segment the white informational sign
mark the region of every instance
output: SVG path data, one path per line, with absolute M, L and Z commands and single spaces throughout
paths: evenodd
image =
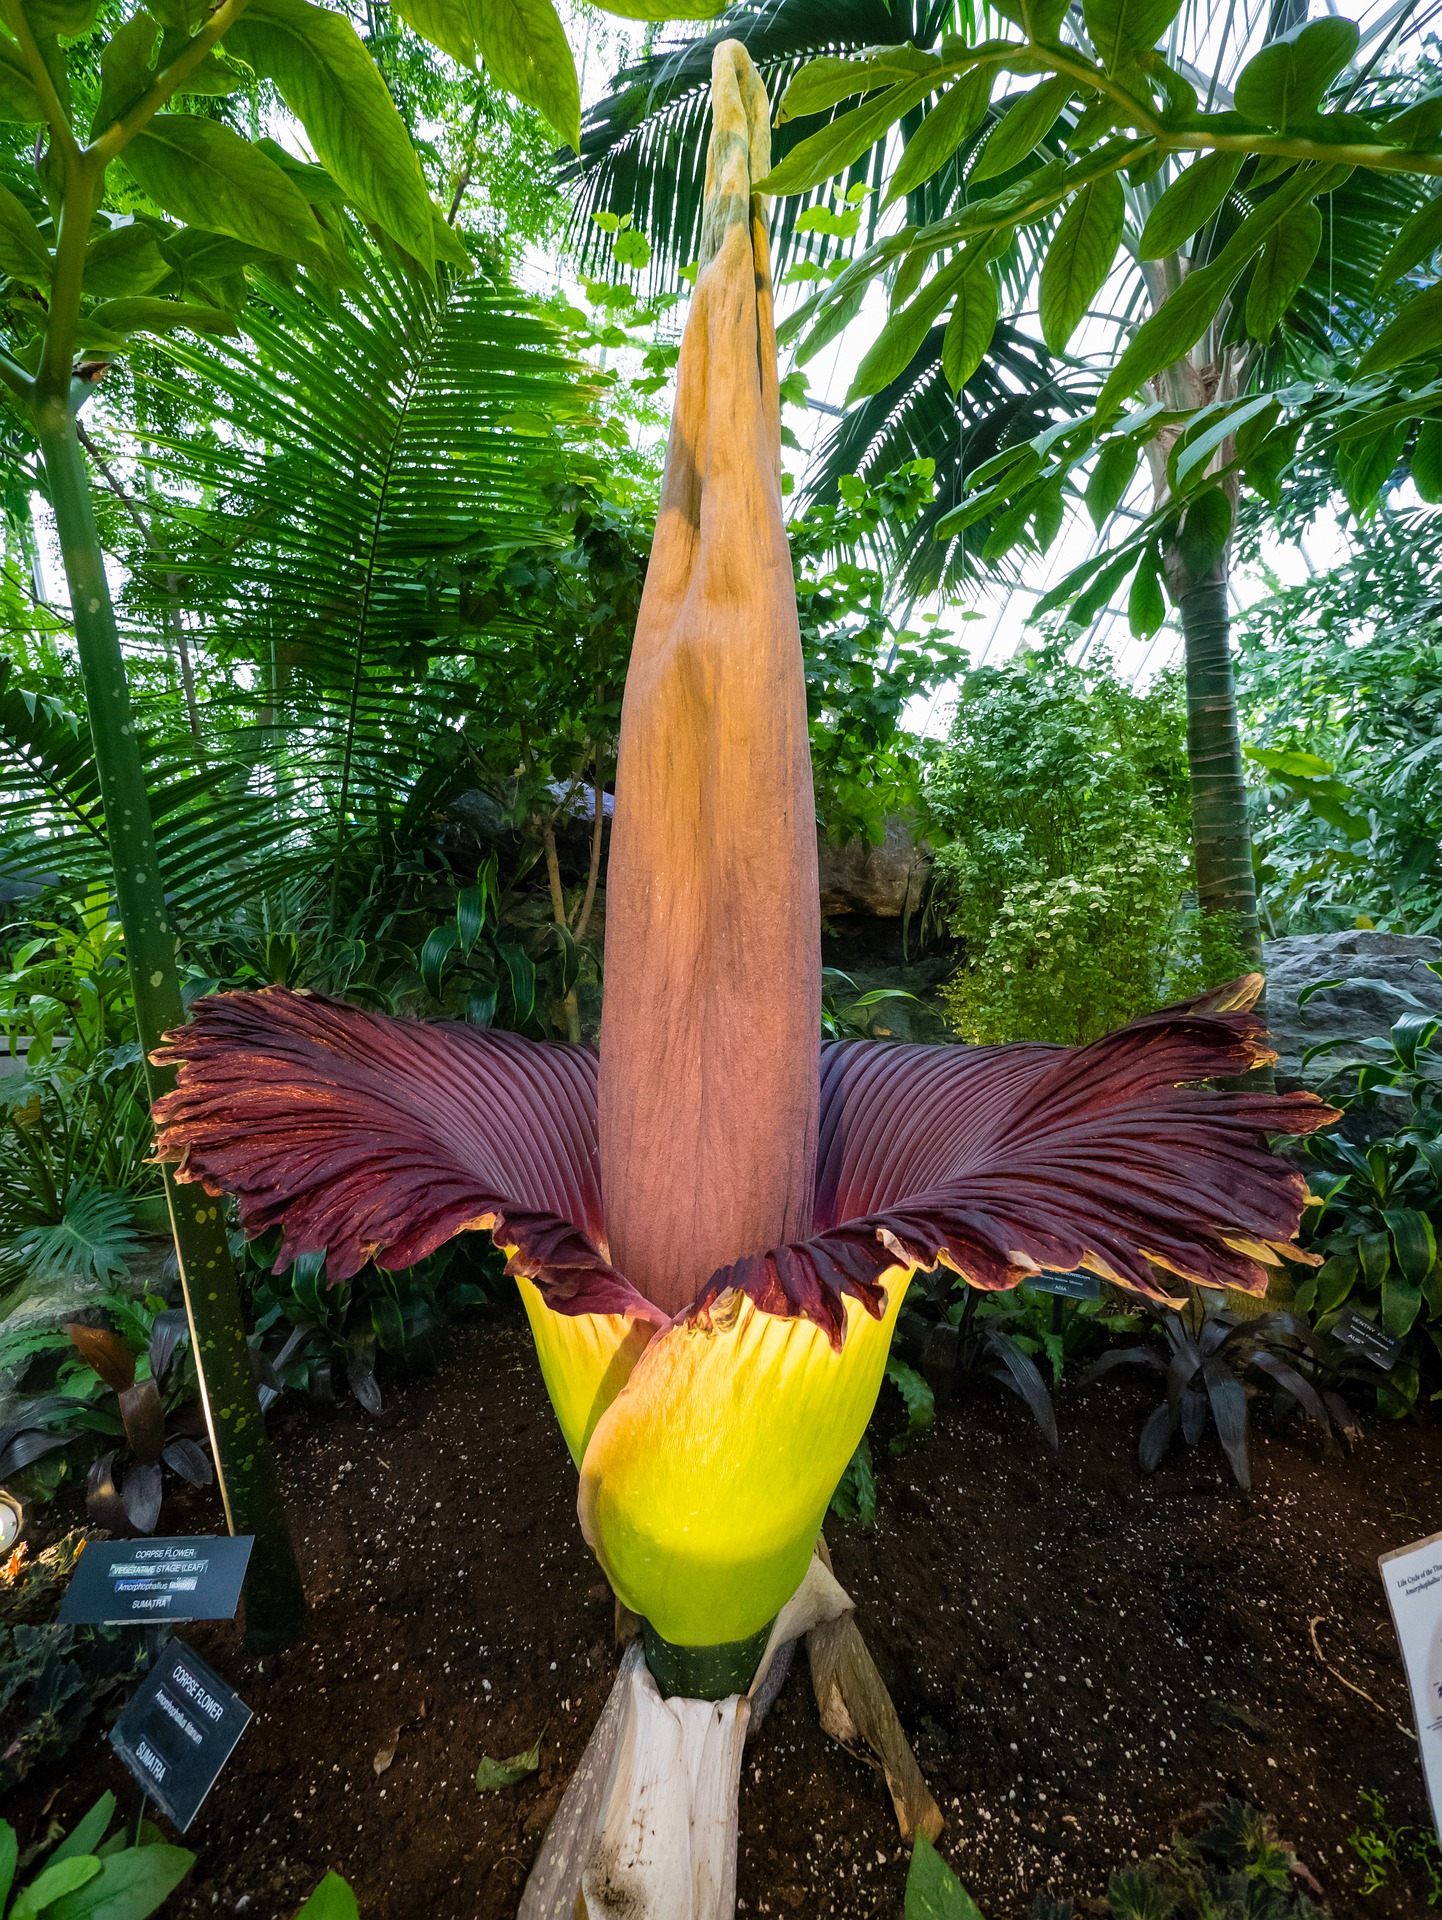
M 1409 1684 L 1421 1762 L 1435 1825 L 1442 1839 L 1442 1532 L 1380 1556 L 1379 1567 L 1389 1602 Z

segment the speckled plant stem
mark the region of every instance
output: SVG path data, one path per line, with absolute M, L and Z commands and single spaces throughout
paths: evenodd
M 117 629 L 74 417 L 57 404 L 40 412 L 39 433 L 69 590 L 140 1038 L 151 1100 L 170 1089 L 175 1075 L 148 1061 L 163 1033 L 184 1021 L 173 931 L 170 923 Z M 280 1646 L 296 1637 L 306 1617 L 305 1599 L 256 1393 L 221 1203 L 198 1186 L 176 1186 L 168 1167 L 164 1175 L 193 1346 L 229 1530 L 256 1536 L 246 1589 L 247 1635 L 253 1646 Z

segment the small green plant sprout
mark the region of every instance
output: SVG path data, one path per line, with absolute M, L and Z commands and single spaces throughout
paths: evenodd
M 107 1791 L 52 1853 L 40 1871 L 23 1887 L 15 1888 L 19 1857 L 16 1833 L 8 1823 L 0 1822 L 0 1916 L 8 1920 L 85 1920 L 85 1916 L 103 1916 L 103 1920 L 144 1920 L 157 1911 L 194 1865 L 194 1854 L 163 1842 L 154 1826 L 141 1824 L 139 1845 L 128 1846 L 124 1829 L 105 1839 L 115 1812 L 115 1796 Z
M 985 1920 L 980 1909 L 965 1887 L 941 1857 L 932 1843 L 925 1835 L 919 1834 L 916 1840 L 908 1873 L 905 1893 L 904 1920 Z
M 1367 1897 L 1389 1886 L 1412 1880 L 1420 1886 L 1429 1910 L 1442 1906 L 1442 1849 L 1430 1827 L 1392 1823 L 1382 1795 L 1373 1789 L 1363 1789 L 1359 1796 L 1371 1817 L 1371 1825 L 1360 1825 L 1348 1835 L 1348 1843 L 1365 1869 L 1361 1892 Z
M 354 1893 L 344 1879 L 333 1870 L 328 1872 L 296 1915 L 295 1920 L 359 1920 L 359 1909 Z

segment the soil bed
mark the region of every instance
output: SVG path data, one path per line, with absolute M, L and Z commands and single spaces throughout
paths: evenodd
M 1016 1920 L 1036 1892 L 1073 1896 L 1084 1914 L 1116 1867 L 1157 1850 L 1215 1799 L 1236 1794 L 1271 1814 L 1341 1920 L 1420 1914 L 1422 1888 L 1396 1879 L 1367 1898 L 1349 1833 L 1370 1822 L 1359 1793 L 1379 1791 L 1394 1822 L 1426 1819 L 1402 1676 L 1375 1565 L 1377 1553 L 1441 1527 L 1442 1431 L 1430 1421 L 1370 1430 L 1353 1455 L 1327 1455 L 1306 1436 L 1254 1435 L 1255 1491 L 1239 1493 L 1209 1441 L 1142 1478 L 1134 1454 L 1147 1393 L 1109 1385 L 1061 1398 L 1062 1450 L 1053 1457 L 1018 1402 L 986 1390 L 944 1414 L 921 1446 L 880 1472 L 882 1509 L 874 1532 L 828 1522 L 835 1564 L 949 1823 L 941 1846 L 991 1920 Z M 313 1616 L 310 1638 L 278 1658 L 247 1657 L 231 1628 L 184 1631 L 257 1715 L 189 1837 L 200 1862 L 165 1914 L 287 1920 L 328 1866 L 353 1882 L 366 1920 L 499 1920 L 510 1915 L 544 1827 L 601 1708 L 615 1668 L 611 1599 L 574 1520 L 575 1480 L 523 1328 L 500 1321 L 453 1328 L 438 1372 L 393 1387 L 379 1423 L 350 1403 L 328 1420 L 294 1407 L 275 1426 Z M 900 1920 L 906 1861 L 879 1776 L 821 1735 L 801 1660 L 743 1767 L 739 1912 Z M 63 1765 L 28 1780 L 9 1811 L 25 1844 L 125 1780 L 97 1722 Z M 540 1772 L 506 1792 L 477 1794 L 476 1763 L 525 1750 L 542 1734 Z M 165 1530 L 214 1530 L 219 1511 L 200 1498 L 167 1506 Z

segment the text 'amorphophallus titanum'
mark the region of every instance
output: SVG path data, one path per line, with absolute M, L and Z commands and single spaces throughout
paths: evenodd
M 747 54 L 733 41 L 716 51 L 702 265 L 685 334 L 660 513 L 627 685 L 607 890 L 605 997 L 599 1053 L 456 1025 L 424 1025 L 281 989 L 208 998 L 170 1045 L 180 1085 L 157 1106 L 161 1153 L 213 1193 L 235 1195 L 248 1233 L 283 1228 L 279 1265 L 323 1250 L 332 1283 L 370 1262 L 404 1268 L 463 1230 L 488 1229 L 509 1255 L 562 1432 L 580 1471 L 580 1523 L 618 1598 L 645 1623 L 524 1896 L 527 1916 L 628 1912 L 678 1920 L 729 1915 L 733 1898 L 736 1792 L 748 1686 L 778 1644 L 848 1605 L 816 1556 L 823 1513 L 875 1405 L 896 1313 L 915 1272 L 945 1267 L 979 1289 L 1009 1288 L 1040 1269 L 1088 1269 L 1130 1289 L 1165 1295 L 1165 1275 L 1258 1293 L 1299 1224 L 1303 1179 L 1267 1149 L 1267 1132 L 1307 1132 L 1333 1117 L 1312 1095 L 1207 1091 L 1270 1057 L 1250 1008 L 1258 980 L 1146 1017 L 1084 1049 L 819 1043 L 819 910 L 802 662 L 782 505 L 771 289 L 761 205 L 750 184 L 768 171 L 768 101 Z

